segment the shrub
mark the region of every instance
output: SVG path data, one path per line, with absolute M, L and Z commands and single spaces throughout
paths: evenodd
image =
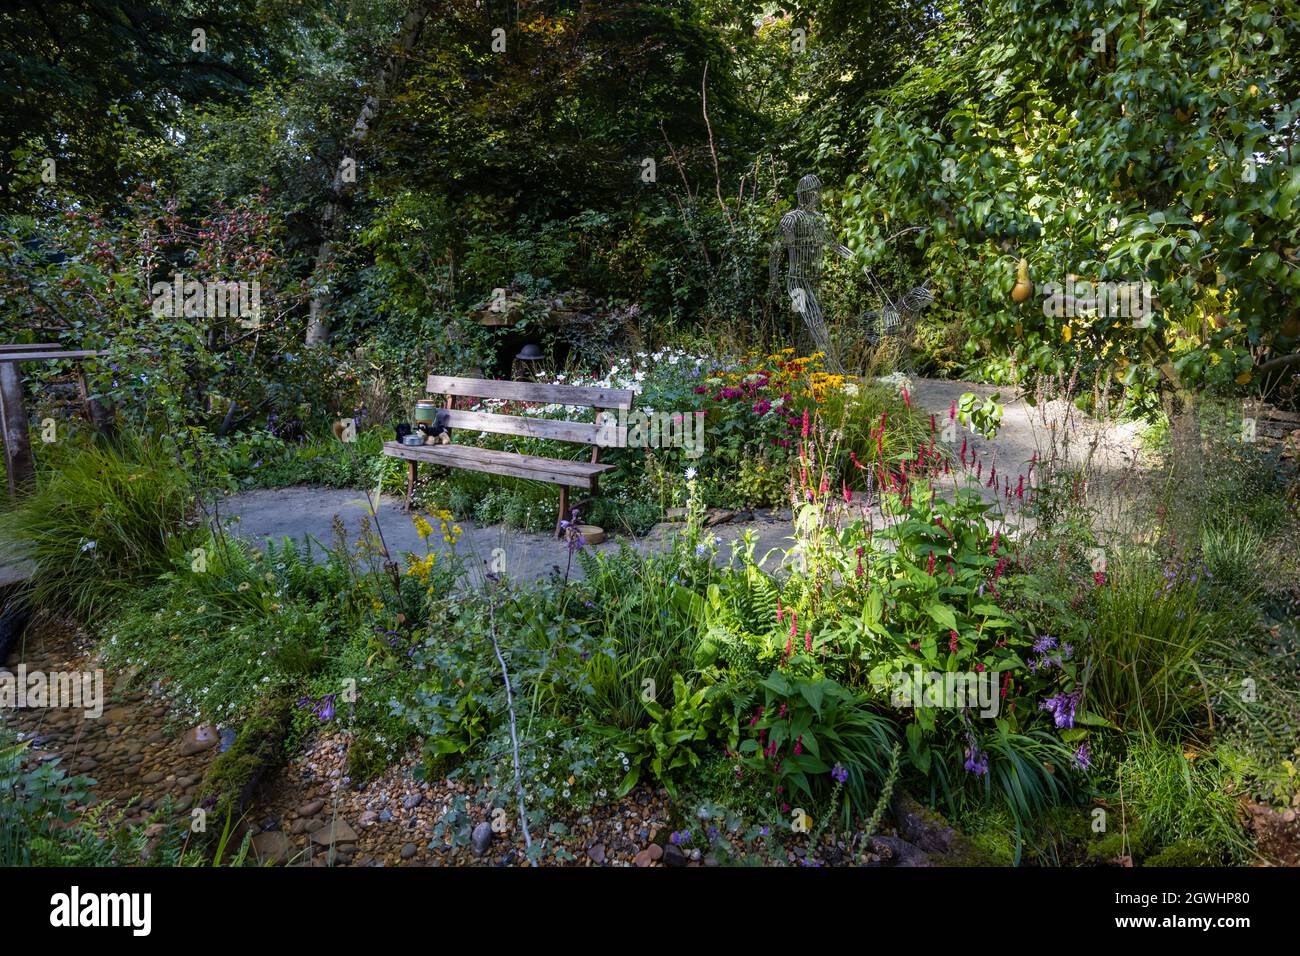
M 72 805 L 86 799 L 91 780 L 84 777 L 70 777 L 51 760 L 32 769 L 23 769 L 23 756 L 29 744 L 14 741 L 11 734 L 0 728 L 0 866 L 27 866 L 37 862 L 33 858 L 34 844 L 53 839 L 59 831 L 71 825 L 76 816 Z

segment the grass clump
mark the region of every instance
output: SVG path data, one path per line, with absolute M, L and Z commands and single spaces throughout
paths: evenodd
M 204 534 L 192 520 L 193 497 L 187 479 L 160 440 L 141 434 L 130 434 L 113 444 L 102 441 L 54 447 L 32 493 L 20 499 L 15 508 L 0 514 L 0 537 L 35 564 L 31 598 L 36 606 L 69 612 L 81 618 L 108 607 L 154 579 L 184 557 Z

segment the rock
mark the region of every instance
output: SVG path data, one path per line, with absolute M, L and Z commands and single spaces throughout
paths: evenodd
M 321 827 L 313 832 L 311 838 L 314 843 L 323 846 L 344 843 L 355 843 L 359 837 L 356 832 L 344 819 L 336 818 L 327 825 Z
M 651 844 L 647 849 L 652 860 L 660 860 L 664 855 L 664 848 L 658 844 Z
M 413 858 L 416 854 L 418 849 L 415 843 L 409 843 L 404 844 L 399 854 L 401 859 L 406 860 Z
M 184 733 L 180 745 L 180 755 L 185 756 L 190 756 L 210 749 L 219 743 L 220 737 L 216 728 L 210 724 L 202 724 Z
M 879 858 L 878 862 L 867 864 L 877 866 L 927 867 L 932 865 L 928 855 L 917 847 L 901 839 L 884 836 L 875 836 L 868 838 L 867 849 Z
M 324 806 L 324 800 L 320 799 L 316 799 L 311 801 L 299 808 L 298 814 L 303 817 L 310 817 L 320 812 Z
M 596 844 L 588 849 L 587 854 L 592 861 L 598 865 L 605 863 L 605 848 L 603 844 Z
M 719 866 L 719 862 L 716 857 L 710 854 L 703 857 L 703 863 L 704 867 L 715 867 Z
M 226 727 L 219 730 L 220 753 L 224 753 L 231 749 L 236 740 L 237 734 L 233 728 Z
M 683 507 L 676 507 L 667 509 L 665 516 L 665 522 L 677 522 L 686 520 L 687 513 L 687 509 Z
M 162 771 L 156 770 L 145 774 L 141 778 L 141 783 L 148 785 L 152 785 L 158 783 L 163 779 L 164 775 Z
M 391 821 L 393 817 L 391 810 L 385 809 L 380 812 L 377 818 L 379 822 L 386 823 Z
M 697 862 L 701 860 L 702 856 L 701 851 L 697 848 L 691 850 L 690 854 L 690 858 L 693 862 Z
M 422 794 L 417 793 L 409 795 L 403 799 L 402 803 L 403 809 L 410 810 L 417 808 L 422 802 L 423 798 Z
M 650 855 L 648 848 L 642 850 L 635 855 L 634 860 L 635 866 L 642 868 L 650 867 L 654 864 L 654 859 Z
M 293 844 L 286 834 L 278 830 L 261 832 L 251 839 L 251 846 L 259 862 L 281 865 L 288 861 L 293 849 Z
M 372 826 L 378 818 L 378 816 L 373 810 L 366 810 L 361 816 L 359 820 L 360 825 L 364 827 Z
M 476 857 L 481 857 L 486 854 L 491 844 L 493 836 L 490 824 L 486 822 L 481 822 L 473 828 L 471 840 L 471 850 Z
M 686 865 L 687 860 L 685 855 L 678 845 L 669 843 L 662 851 L 664 865 L 672 867 L 681 867 Z
M 913 845 L 927 856 L 936 857 L 935 863 L 960 866 L 988 865 L 992 862 L 965 836 L 950 826 L 942 815 L 923 806 L 903 790 L 897 788 L 890 802 L 890 808 L 896 822 L 899 835 L 907 844 Z

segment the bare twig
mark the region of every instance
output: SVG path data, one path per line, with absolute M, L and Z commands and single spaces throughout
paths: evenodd
M 702 82 L 702 112 L 708 134 L 709 145 L 715 176 L 715 188 L 717 199 L 730 227 L 734 233 L 734 224 L 722 196 L 720 177 L 720 172 L 714 137 L 707 109 L 707 80 L 708 64 L 706 61 L 703 73 Z
M 489 618 L 489 631 L 495 655 L 500 665 L 506 692 L 512 747 L 512 761 L 520 824 L 525 842 L 526 850 L 531 851 L 532 843 L 527 821 L 526 808 L 522 785 L 517 726 L 509 673 L 498 643 L 495 619 L 495 594 L 488 600 Z M 537 867 L 536 860 L 529 855 L 530 865 Z

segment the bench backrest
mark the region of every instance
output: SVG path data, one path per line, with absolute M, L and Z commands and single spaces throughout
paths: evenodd
M 427 392 L 446 396 L 447 409 L 445 419 L 448 427 L 593 445 L 599 447 L 626 447 L 627 428 L 602 417 L 610 411 L 631 409 L 635 393 L 628 390 L 430 375 L 427 381 Z M 596 423 L 573 422 L 452 409 L 452 399 L 457 396 L 596 408 Z

